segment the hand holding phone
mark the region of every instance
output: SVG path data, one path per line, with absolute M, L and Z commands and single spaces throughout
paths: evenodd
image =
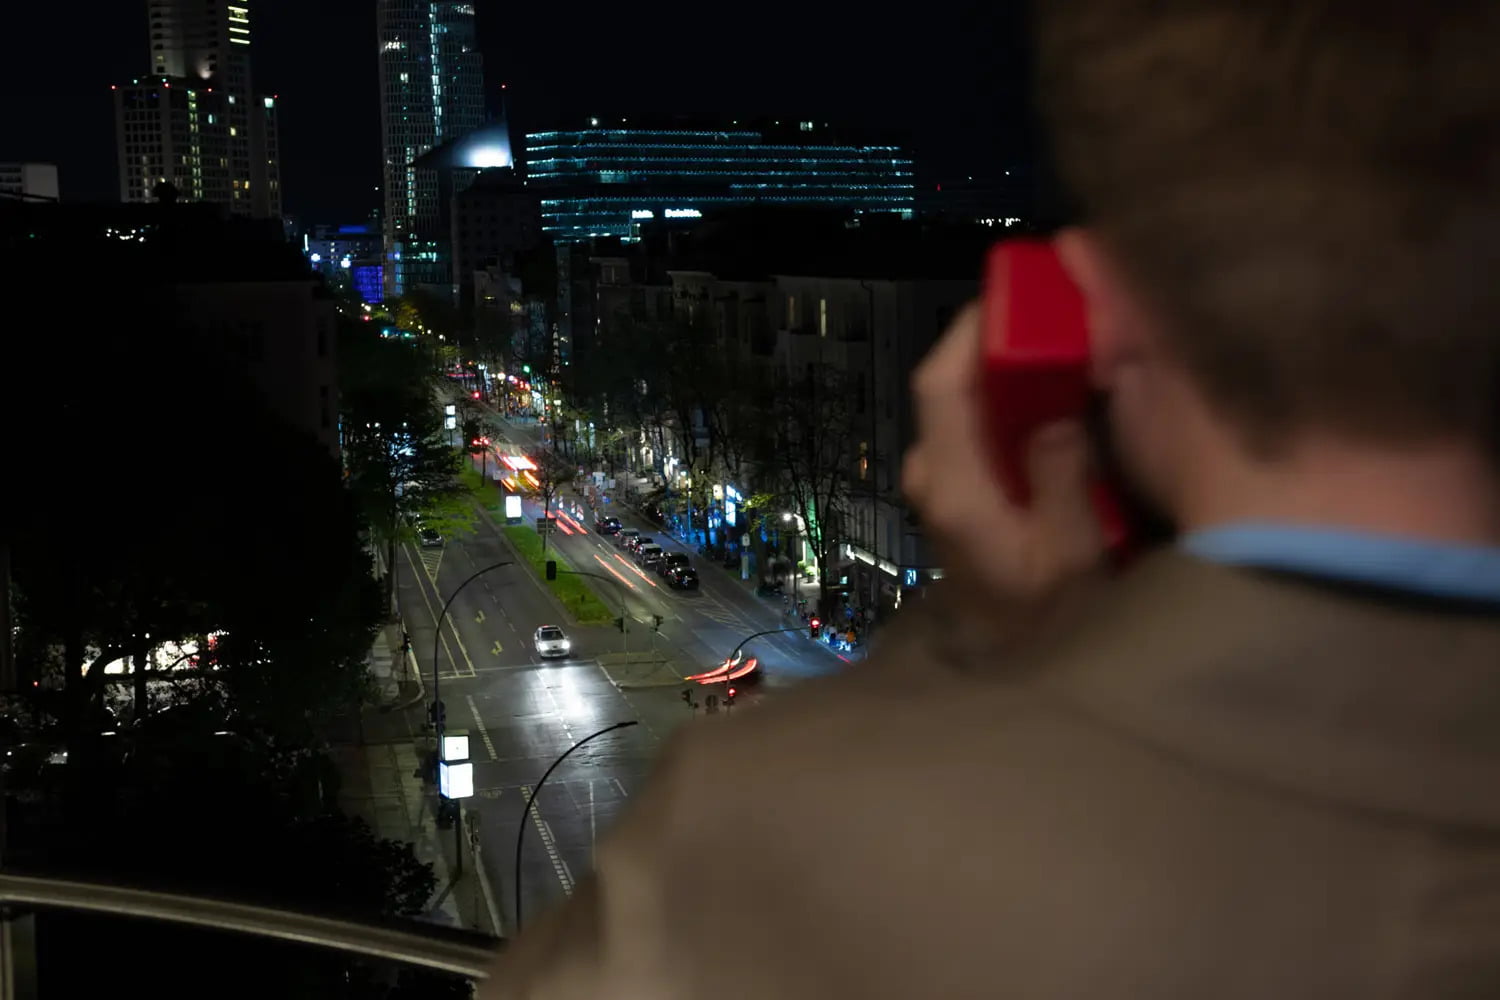
M 1086 421 L 1098 437 L 1102 412 L 1090 382 L 1089 363 L 1090 348 L 1084 299 L 1063 268 L 1049 241 L 1018 239 L 1000 243 L 990 251 L 985 275 L 982 320 L 982 351 L 984 403 L 996 469 L 1009 500 L 1024 508 L 1032 502 L 1032 490 L 1026 472 L 1027 451 L 1034 434 L 1045 425 L 1067 420 Z M 1129 553 L 1133 540 L 1118 487 L 1102 474 L 1090 481 L 1091 498 L 1108 549 L 1116 558 Z

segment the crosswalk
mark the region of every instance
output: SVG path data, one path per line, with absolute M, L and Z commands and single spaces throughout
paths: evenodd
M 702 616 L 729 629 L 749 629 L 754 628 L 743 615 L 730 608 L 718 598 L 706 594 L 692 602 L 693 609 Z
M 430 582 L 436 587 L 439 568 L 445 551 L 445 547 L 428 548 L 424 547 L 419 549 L 420 560 L 424 570 Z

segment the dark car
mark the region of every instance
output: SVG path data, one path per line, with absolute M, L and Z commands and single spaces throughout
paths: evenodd
M 597 532 L 604 535 L 612 535 L 620 531 L 622 527 L 620 520 L 614 517 L 604 517 L 595 519 L 594 527 Z
M 429 526 L 421 525 L 417 528 L 417 533 L 421 546 L 425 548 L 434 548 L 443 546 L 443 539 L 440 533 Z
M 699 585 L 699 580 L 697 572 L 691 565 L 683 564 L 670 569 L 665 575 L 670 585 L 679 589 L 696 589 Z
M 626 542 L 624 547 L 633 555 L 638 555 L 642 546 L 646 545 L 655 544 L 653 537 L 637 534 Z
M 687 554 L 679 552 L 669 552 L 663 554 L 662 558 L 657 562 L 655 568 L 659 575 L 665 576 L 673 569 L 680 566 L 690 565 L 690 560 Z

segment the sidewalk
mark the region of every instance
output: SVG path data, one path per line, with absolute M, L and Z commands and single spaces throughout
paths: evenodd
M 720 574 L 737 585 L 765 609 L 775 614 L 790 627 L 797 619 L 797 601 L 805 601 L 807 609 L 817 608 L 821 585 L 801 579 L 796 584 L 795 593 L 790 588 L 785 591 L 786 601 L 779 595 L 772 597 L 762 597 L 756 594 L 758 582 L 754 573 L 749 581 L 741 579 L 739 569 L 726 569 L 713 560 L 705 560 L 700 556 L 698 563 L 701 573 L 712 572 Z M 685 547 L 693 554 L 697 554 L 697 542 L 690 538 L 685 538 L 666 524 L 659 524 L 650 520 L 635 504 L 635 496 L 621 496 L 618 502 L 646 522 L 653 525 L 653 533 L 666 535 Z M 861 661 L 866 657 L 869 637 L 867 632 L 864 639 L 850 651 L 837 650 L 826 642 L 813 643 L 829 654 L 849 663 Z M 836 623 L 842 629 L 843 621 Z M 779 579 L 786 580 L 783 574 Z
M 503 931 L 493 890 L 474 849 L 468 814 L 462 832 L 456 835 L 453 828 L 439 829 L 435 820 L 436 790 L 421 778 L 422 759 L 430 749 L 421 738 L 363 744 L 340 744 L 329 750 L 341 777 L 340 804 L 347 813 L 365 819 L 378 837 L 411 843 L 418 860 L 432 865 L 438 888 L 423 919 L 434 924 L 478 931 L 502 938 Z M 424 693 L 419 674 L 409 655 L 400 650 L 402 628 L 400 623 L 383 627 L 372 645 L 369 661 L 380 695 L 377 711 L 390 711 L 421 700 Z M 455 878 L 453 872 L 460 845 L 464 852 L 462 873 Z

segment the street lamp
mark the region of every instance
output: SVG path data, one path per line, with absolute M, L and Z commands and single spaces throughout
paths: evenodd
M 509 559 L 489 565 L 475 572 L 458 585 L 446 600 L 435 620 L 432 661 L 433 697 L 433 717 L 440 759 L 442 750 L 445 725 L 445 709 L 440 697 L 439 652 L 442 625 L 454 600 L 470 584 L 489 571 L 514 564 Z M 459 850 L 457 863 L 462 864 L 462 830 L 455 814 L 455 824 Z M 456 809 L 462 809 L 457 804 L 459 799 L 452 799 Z
M 514 869 L 514 890 L 516 925 L 518 933 L 522 927 L 522 892 L 521 867 L 522 849 L 526 824 L 537 796 L 545 783 L 556 768 L 573 752 L 592 740 L 619 729 L 630 727 L 639 724 L 636 720 L 618 722 L 581 739 L 556 759 L 533 788 L 522 813 L 516 841 Z

